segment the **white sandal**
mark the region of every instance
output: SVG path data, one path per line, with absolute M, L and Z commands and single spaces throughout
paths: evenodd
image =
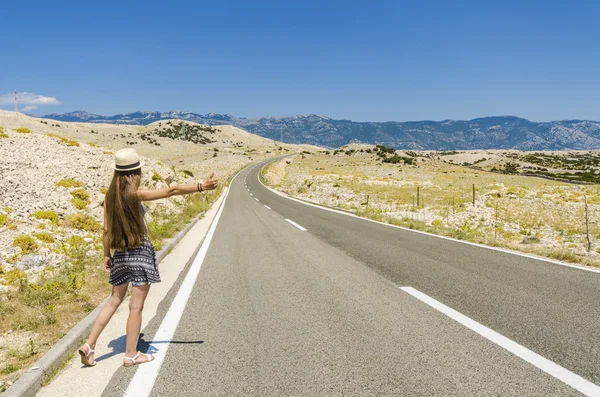
M 153 361 L 155 358 L 153 354 L 146 354 L 139 352 L 133 357 L 134 358 L 125 356 L 124 355 L 124 359 L 131 360 L 131 363 L 129 364 L 124 363 L 123 366 L 126 367 L 133 367 L 131 366 L 142 364 Z M 147 361 L 137 363 L 136 360 L 140 355 L 146 356 L 147 357 Z
M 94 367 L 97 363 L 95 359 L 93 362 L 94 363 L 90 363 L 88 358 L 90 355 L 95 353 L 95 350 L 91 348 L 89 344 L 85 342 L 85 346 L 89 349 L 87 354 L 82 350 L 84 349 L 79 349 L 78 351 L 81 357 L 81 363 L 87 366 Z

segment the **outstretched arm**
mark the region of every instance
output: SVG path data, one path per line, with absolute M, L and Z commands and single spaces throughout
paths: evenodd
M 171 197 L 177 195 L 183 195 L 216 189 L 218 185 L 218 180 L 214 179 L 214 172 L 208 179 L 200 184 L 195 184 L 177 185 L 166 188 L 153 190 L 145 189 L 139 189 L 137 192 L 138 199 L 141 201 L 151 201 Z

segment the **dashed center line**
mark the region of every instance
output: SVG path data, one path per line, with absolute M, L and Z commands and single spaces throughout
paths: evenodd
M 415 289 L 411 287 L 400 287 L 400 289 L 416 298 L 466 327 L 538 368 L 550 375 L 581 392 L 587 396 L 600 396 L 600 387 L 591 382 L 549 360 L 487 327 Z
M 264 206 L 264 207 L 270 210 L 272 209 L 268 206 L 266 205 L 265 205 Z
M 258 202 L 260 200 L 257 198 L 254 199 Z
M 299 229 L 303 231 L 307 231 L 307 229 L 299 225 L 293 221 L 289 219 L 284 219 L 288 222 Z

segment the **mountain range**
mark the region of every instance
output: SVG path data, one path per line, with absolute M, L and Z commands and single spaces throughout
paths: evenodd
M 233 125 L 263 137 L 296 144 L 309 144 L 331 148 L 339 147 L 351 143 L 381 144 L 398 149 L 429 150 L 515 149 L 522 150 L 587 150 L 600 149 L 600 122 L 583 120 L 570 120 L 543 122 L 535 122 L 512 116 L 499 116 L 478 118 L 470 120 L 421 121 L 399 122 L 358 122 L 347 120 L 338 120 L 314 114 L 278 117 L 241 118 L 226 114 L 209 113 L 205 115 L 186 111 L 152 112 L 141 111 L 111 116 L 106 116 L 80 111 L 62 114 L 50 114 L 42 117 L 55 120 L 73 122 L 130 124 L 145 125 L 164 119 L 180 119 L 207 125 Z

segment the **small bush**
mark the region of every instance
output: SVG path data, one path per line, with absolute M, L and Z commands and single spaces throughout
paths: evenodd
M 13 211 L 14 210 L 10 207 L 4 207 L 3 210 L 4 211 L 7 213 L 12 213 Z
M 159 173 L 155 171 L 153 173 L 152 180 L 156 182 L 160 181 L 164 180 L 163 179 Z
M 387 147 L 383 145 L 376 145 L 376 149 L 377 149 L 381 152 L 386 153 L 393 154 L 397 151 L 395 149 Z
M 58 224 L 58 215 L 55 211 L 47 210 L 40 210 L 35 212 L 34 212 L 33 216 L 37 219 L 46 219 L 50 220 L 53 224 Z
M 91 142 L 88 142 L 88 145 L 92 147 L 98 147 L 95 143 Z
M 89 193 L 83 189 L 79 189 L 72 191 L 71 194 L 74 198 L 77 198 L 81 200 L 88 201 L 89 201 Z
M 106 193 L 108 189 L 106 187 L 102 187 L 98 190 L 103 194 L 107 194 Z
M 79 187 L 83 187 L 84 185 L 83 183 L 70 178 L 66 178 L 56 183 L 56 186 L 68 188 Z
M 402 158 L 396 155 L 392 156 L 393 157 L 383 159 L 383 163 L 390 163 L 395 164 L 399 163 L 402 159 Z
M 8 138 L 9 136 L 5 133 L 0 131 L 0 138 Z
M 70 200 L 72 201 L 71 202 L 76 209 L 82 210 L 86 208 L 89 202 L 78 198 L 74 198 Z
M 100 228 L 100 224 L 92 217 L 88 215 L 80 213 L 71 214 L 66 217 L 63 222 L 63 226 L 76 229 L 81 230 L 92 232 L 97 232 Z
M 7 363 L 0 371 L 1 374 L 7 375 L 17 371 L 21 368 L 20 367 L 16 365 L 9 363 Z
M 40 240 L 44 242 L 51 243 L 55 241 L 53 237 L 50 233 L 46 232 L 40 232 L 33 235 Z
M 443 227 L 443 221 L 439 219 L 436 219 L 432 221 L 432 226 L 437 227 Z
M 194 178 L 194 175 L 191 171 L 187 170 L 182 170 L 183 173 L 193 178 Z
M 6 225 L 8 223 L 9 219 L 7 214 L 0 214 L 0 227 L 2 227 Z
M 16 237 L 13 241 L 13 247 L 20 247 L 23 254 L 26 254 L 34 252 L 39 248 L 38 245 L 32 237 L 28 235 L 23 234 Z
M 27 128 L 21 127 L 14 130 L 18 133 L 25 134 L 30 134 L 31 132 L 31 130 Z
M 47 136 L 57 138 L 63 143 L 67 145 L 68 146 L 74 146 L 78 147 L 79 145 L 79 143 L 77 141 L 68 139 L 68 138 L 55 134 L 51 133 L 48 133 Z
M 26 275 L 24 271 L 19 269 L 12 269 L 11 271 L 7 272 L 4 274 L 5 284 L 10 285 L 14 285 L 19 284 L 21 280 L 25 280 L 26 279 Z

